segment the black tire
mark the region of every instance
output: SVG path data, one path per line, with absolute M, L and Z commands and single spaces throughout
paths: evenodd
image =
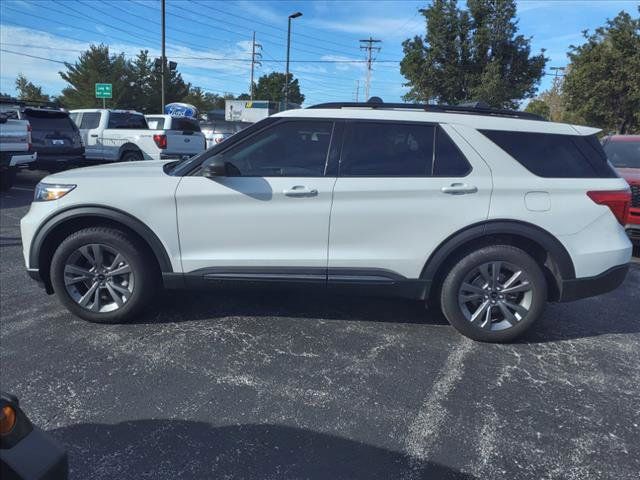
M 0 173 L 0 191 L 5 192 L 9 190 L 14 185 L 17 172 L 17 167 L 10 167 L 6 169 L 3 169 Z
M 76 232 L 67 237 L 59 246 L 53 255 L 50 272 L 53 289 L 61 302 L 71 313 L 87 321 L 99 323 L 124 323 L 132 320 L 147 307 L 151 307 L 160 286 L 157 264 L 146 248 L 128 234 L 115 228 L 99 227 L 91 227 Z M 91 311 L 91 305 L 81 306 L 76 296 L 75 300 L 65 284 L 65 269 L 74 257 L 80 258 L 79 249 L 90 245 L 100 245 L 113 256 L 113 252 L 121 254 L 132 275 L 127 278 L 133 285 L 126 301 L 121 299 L 122 305 L 111 311 Z M 107 286 L 97 286 L 98 298 L 102 293 L 104 301 L 113 300 Z M 89 280 L 77 283 L 75 289 L 89 289 L 97 281 L 95 276 Z M 110 281 L 103 275 L 102 285 Z M 105 265 L 110 263 L 105 253 Z M 96 303 L 100 308 L 100 299 Z
M 542 269 L 534 259 L 521 249 L 507 245 L 496 245 L 482 248 L 468 254 L 460 259 L 451 269 L 443 282 L 440 299 L 442 311 L 449 322 L 462 334 L 474 340 L 485 342 L 509 342 L 523 334 L 543 313 L 547 298 L 547 283 Z M 515 267 L 521 272 L 517 285 L 504 290 L 507 283 L 503 280 L 508 277 Z M 488 281 L 482 288 L 482 292 L 476 291 L 485 278 L 481 272 L 492 274 L 494 268 L 498 273 L 495 282 Z M 525 291 L 500 295 L 500 291 L 515 290 L 519 288 Z M 472 321 L 475 312 L 484 312 Z M 512 305 L 517 305 L 518 309 L 512 309 Z M 475 308 L 473 312 L 469 305 Z M 493 288 L 492 283 L 497 286 Z
M 133 150 L 128 150 L 130 151 L 126 151 L 121 155 L 120 160 L 122 162 L 140 161 L 143 160 L 143 156 L 141 152 Z

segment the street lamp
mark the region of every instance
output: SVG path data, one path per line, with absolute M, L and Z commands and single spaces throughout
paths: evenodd
M 288 78 L 289 76 L 289 65 L 290 51 L 291 29 L 291 20 L 302 16 L 302 12 L 296 12 L 288 16 L 288 29 L 287 44 L 286 67 L 285 79 L 284 94 L 284 109 L 287 109 L 288 102 L 289 84 Z

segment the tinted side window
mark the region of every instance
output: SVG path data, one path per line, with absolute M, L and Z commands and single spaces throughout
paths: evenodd
M 237 176 L 288 176 L 293 177 L 316 176 L 323 176 L 331 138 L 333 123 L 328 121 L 292 121 L 277 124 L 251 137 L 222 154 L 228 165 L 229 174 Z
M 100 120 L 100 112 L 83 112 L 82 116 L 80 128 L 83 129 L 94 129 L 98 127 Z
M 438 127 L 436 137 L 436 147 L 434 159 L 433 176 L 440 177 L 461 177 L 465 176 L 471 171 L 471 167 L 466 158 L 442 128 Z
M 481 132 L 535 175 L 550 178 L 615 178 L 616 174 L 609 165 L 602 149 L 595 138 L 580 136 L 524 132 L 481 130 Z
M 111 112 L 109 117 L 108 128 L 119 129 L 148 129 L 147 124 L 145 119 L 143 115 L 134 114 L 117 112 Z
M 402 124 L 390 123 L 357 122 L 350 125 L 343 149 L 340 165 L 340 176 L 383 176 L 412 177 L 429 176 L 431 173 L 435 127 L 430 125 Z

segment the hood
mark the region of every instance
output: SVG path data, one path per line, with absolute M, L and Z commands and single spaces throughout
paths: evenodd
M 106 178 L 112 179 L 123 178 L 147 178 L 152 177 L 165 176 L 163 166 L 171 161 L 168 160 L 156 161 L 144 161 L 105 164 L 69 170 L 48 176 L 42 181 L 45 183 L 76 183 L 76 180 L 84 180 Z
M 634 168 L 618 168 L 617 171 L 621 177 L 622 177 L 629 183 L 640 184 L 640 169 Z

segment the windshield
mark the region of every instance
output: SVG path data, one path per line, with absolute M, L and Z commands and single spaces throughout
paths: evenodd
M 615 167 L 622 168 L 640 168 L 640 140 L 636 140 L 632 141 L 608 141 L 603 147 L 609 160 Z

